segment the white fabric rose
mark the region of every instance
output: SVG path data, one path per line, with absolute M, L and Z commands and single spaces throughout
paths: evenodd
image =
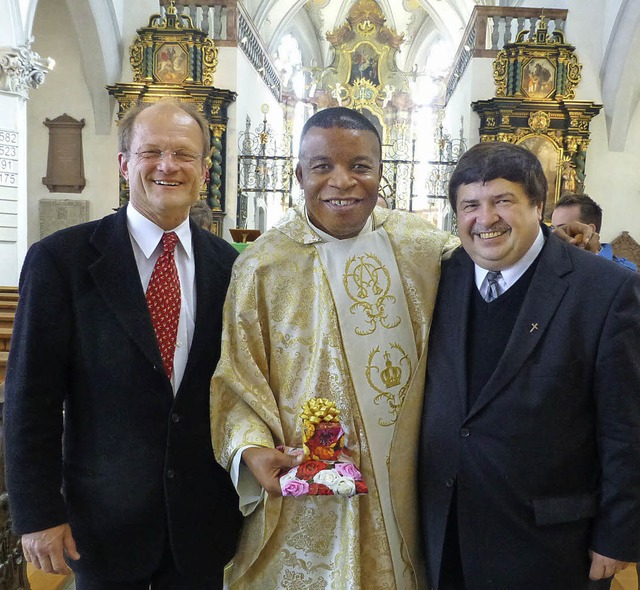
M 341 478 L 339 474 L 333 469 L 325 469 L 321 471 L 314 475 L 313 480 L 316 483 L 325 485 L 329 488 L 335 493 L 335 487 L 337 483 Z
M 355 495 L 356 489 L 355 482 L 350 478 L 344 477 L 340 477 L 338 481 L 337 481 L 333 490 L 335 494 L 343 496 L 351 496 Z

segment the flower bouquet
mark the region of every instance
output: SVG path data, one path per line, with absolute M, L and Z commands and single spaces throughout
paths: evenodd
M 350 497 L 357 494 L 365 494 L 368 490 L 360 472 L 349 456 L 348 450 L 344 446 L 344 431 L 338 419 L 339 410 L 335 407 L 335 403 L 324 398 L 313 398 L 303 406 L 301 417 L 303 421 L 303 448 L 290 450 L 290 454 L 304 454 L 304 459 L 301 464 L 290 469 L 279 477 L 283 496 L 322 495 L 337 495 Z

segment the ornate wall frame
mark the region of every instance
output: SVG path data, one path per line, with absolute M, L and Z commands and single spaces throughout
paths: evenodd
M 575 101 L 575 90 L 581 78 L 581 66 L 574 52 L 575 47 L 565 43 L 564 34 L 559 30 L 548 36 L 545 19 L 542 15 L 532 40 L 525 41 L 530 31 L 522 31 L 514 43 L 506 44 L 494 62 L 494 78 L 496 85 L 496 98 L 472 102 L 472 107 L 480 117 L 480 141 L 504 141 L 524 145 L 540 157 L 549 185 L 545 213 L 545 218 L 549 219 L 556 202 L 563 193 L 582 192 L 584 187 L 586 156 L 590 136 L 589 127 L 591 119 L 600 112 L 602 105 L 587 101 Z

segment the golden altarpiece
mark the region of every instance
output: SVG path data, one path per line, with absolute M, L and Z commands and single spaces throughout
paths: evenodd
M 581 66 L 574 52 L 575 47 L 566 43 L 563 32 L 555 31 L 549 36 L 545 19 L 543 15 L 532 35 L 528 30 L 519 33 L 514 43 L 505 44 L 493 64 L 497 97 L 472 103 L 472 107 L 480 116 L 480 141 L 505 141 L 523 145 L 536 154 L 542 163 L 549 185 L 544 217 L 549 218 L 556 202 L 562 194 L 572 192 L 582 193 L 584 186 L 586 155 L 590 136 L 589 127 L 591 119 L 598 114 L 603 106 L 591 102 L 574 100 L 576 87 L 581 79 Z
M 407 74 L 396 67 L 396 56 L 404 41 L 403 35 L 386 26 L 386 20 L 380 6 L 373 0 L 359 0 L 350 9 L 345 24 L 326 34 L 333 51 L 333 61 L 326 69 L 310 68 L 310 100 L 321 109 L 332 106 L 342 106 L 354 109 L 367 116 L 380 132 L 383 143 L 388 144 L 409 131 L 409 118 L 412 105 Z
M 118 114 L 119 118 L 130 108 L 141 102 L 155 102 L 163 98 L 168 98 L 195 103 L 209 123 L 212 146 L 208 162 L 209 166 L 210 184 L 201 190 L 201 198 L 206 200 L 213 212 L 214 218 L 213 232 L 221 236 L 225 205 L 224 176 L 226 149 L 227 107 L 235 100 L 236 92 L 213 87 L 213 77 L 217 64 L 217 50 L 212 39 L 205 32 L 195 28 L 189 16 L 178 13 L 172 0 L 163 15 L 155 14 L 150 17 L 147 27 L 137 29 L 138 35 L 130 49 L 130 60 L 134 73 L 134 81 L 130 83 L 118 83 L 107 87 L 108 92 L 117 99 L 119 106 Z M 121 178 L 120 205 L 128 201 L 128 188 L 125 181 Z

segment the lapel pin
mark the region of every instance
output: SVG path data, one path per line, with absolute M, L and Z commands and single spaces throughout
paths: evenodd
M 530 333 L 534 332 L 534 331 L 538 330 L 538 323 L 532 323 L 531 326 Z

